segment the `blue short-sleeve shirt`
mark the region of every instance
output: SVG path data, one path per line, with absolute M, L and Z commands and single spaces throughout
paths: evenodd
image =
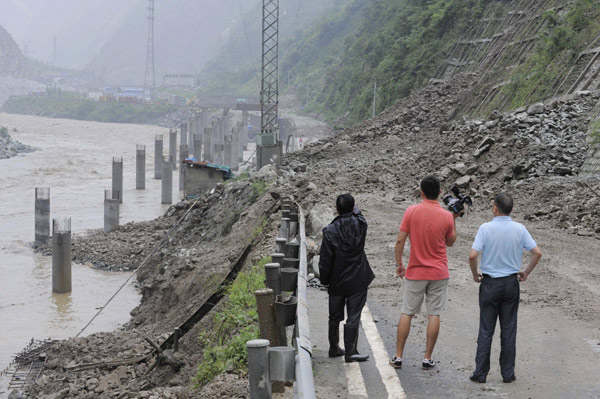
M 487 274 L 494 278 L 504 277 L 513 274 L 518 273 L 521 269 L 523 250 L 529 251 L 538 246 L 523 224 L 512 221 L 510 216 L 500 216 L 494 217 L 492 221 L 481 225 L 473 243 L 472 248 L 482 254 L 481 263 L 481 270 L 483 274 Z

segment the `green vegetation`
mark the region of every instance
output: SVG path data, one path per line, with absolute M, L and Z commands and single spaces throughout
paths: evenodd
M 263 218 L 260 225 L 254 229 L 251 235 L 250 242 L 254 241 L 257 238 L 262 235 L 263 232 L 268 222 L 267 218 L 265 217 L 263 217 Z
M 315 96 L 308 95 L 307 111 L 322 114 L 331 119 L 349 112 L 347 122 L 353 123 L 371 116 L 373 102 L 373 87 L 376 79 L 378 88 L 376 111 L 381 111 L 437 75 L 444 60 L 444 54 L 469 28 L 471 19 L 481 19 L 487 2 L 475 0 L 374 0 L 370 2 L 357 0 L 341 14 L 317 27 L 317 39 L 311 38 L 297 46 L 297 50 L 284 60 L 284 68 L 298 69 L 293 64 L 295 59 L 310 59 L 304 49 L 317 52 L 318 59 L 328 58 L 330 62 L 324 62 L 325 67 L 317 74 L 312 75 L 301 69 L 296 73 L 307 76 L 303 82 Z M 336 26 L 338 22 L 356 26 L 354 32 L 349 32 L 341 43 Z M 306 46 L 309 44 L 330 43 L 332 48 L 323 48 L 328 54 Z
M 5 139 L 9 137 L 8 129 L 6 127 L 2 126 L 0 126 L 0 138 Z
M 210 330 L 201 334 L 199 338 L 203 351 L 202 360 L 198 367 L 196 382 L 198 387 L 202 387 L 218 375 L 225 372 L 239 373 L 243 374 L 247 372 L 247 363 L 246 342 L 259 337 L 258 319 L 254 291 L 264 287 L 264 265 L 271 261 L 270 257 L 265 257 L 248 272 L 240 272 L 236 280 L 227 290 L 226 303 L 222 310 L 214 314 L 212 321 L 214 325 Z
M 537 44 L 535 54 L 528 58 L 526 62 L 514 70 L 507 78 L 510 83 L 501 88 L 501 95 L 496 98 L 511 98 L 507 108 L 514 109 L 535 101 L 551 97 L 558 88 L 555 83 L 563 80 L 577 57 L 600 33 L 600 25 L 597 21 L 600 17 L 600 10 L 597 6 L 597 2 L 592 0 L 577 0 L 569 7 L 569 12 L 564 15 L 559 15 L 554 11 L 547 11 L 543 16 L 545 27 Z M 499 104 L 492 102 L 486 111 L 494 109 Z
M 251 184 L 252 191 L 249 198 L 249 202 L 252 204 L 256 202 L 266 191 L 267 188 L 269 184 L 261 180 L 255 182 Z
M 151 123 L 170 113 L 174 112 L 176 108 L 170 105 L 122 103 L 110 102 L 98 102 L 73 98 L 72 94 L 62 92 L 60 96 L 38 97 L 12 97 L 2 106 L 2 111 L 10 113 L 34 115 L 103 122 L 124 123 Z

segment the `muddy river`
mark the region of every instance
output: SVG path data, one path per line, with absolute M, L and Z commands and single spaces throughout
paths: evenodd
M 35 254 L 31 247 L 34 236 L 34 187 L 51 187 L 51 217 L 72 217 L 72 229 L 75 234 L 103 227 L 103 189 L 111 187 L 111 165 L 113 156 L 124 156 L 124 202 L 121 207 L 121 223 L 151 219 L 163 213 L 168 206 L 160 204 L 160 180 L 153 180 L 154 136 L 163 133 L 168 144 L 168 129 L 150 126 L 88 122 L 4 114 L 0 113 L 0 126 L 6 126 L 15 140 L 37 147 L 39 151 L 14 158 L 0 161 L 0 372 L 8 366 L 15 352 L 19 351 L 33 338 L 68 338 L 78 333 L 97 311 L 128 278 L 130 273 L 101 272 L 84 265 L 72 264 L 72 292 L 67 294 L 52 294 L 51 257 Z M 139 303 L 139 294 L 131 282 L 83 334 L 115 329 L 129 319 L 129 311 Z M 135 191 L 135 160 L 136 144 L 146 144 L 146 190 Z M 6 377 L 0 377 L 0 399 L 6 389 Z M 174 201 L 179 196 L 176 186 L 173 195 Z M 179 181 L 175 173 L 173 182 Z

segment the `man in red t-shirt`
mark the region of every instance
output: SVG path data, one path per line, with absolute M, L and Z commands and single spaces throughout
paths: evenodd
M 433 176 L 426 176 L 420 183 L 422 203 L 408 207 L 403 217 L 395 248 L 395 255 L 398 277 L 405 278 L 402 313 L 398 326 L 396 355 L 389 361 L 394 368 L 401 368 L 403 351 L 410 329 L 411 321 L 414 315 L 419 312 L 425 297 L 428 317 L 426 351 L 422 365 L 422 369 L 432 369 L 436 364 L 432 357 L 440 326 L 440 315 L 445 307 L 449 274 L 446 251 L 446 247 L 452 246 L 456 240 L 455 219 L 461 214 L 453 214 L 442 208 L 437 199 L 441 193 L 439 180 Z M 405 270 L 402 258 L 407 237 L 410 237 L 410 253 L 408 266 Z

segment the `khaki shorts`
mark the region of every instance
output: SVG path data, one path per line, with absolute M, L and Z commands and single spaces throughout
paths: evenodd
M 447 298 L 448 279 L 440 280 L 411 280 L 405 279 L 402 308 L 401 313 L 409 315 L 414 315 L 420 312 L 424 296 L 426 298 L 427 315 L 439 315 L 444 311 Z

